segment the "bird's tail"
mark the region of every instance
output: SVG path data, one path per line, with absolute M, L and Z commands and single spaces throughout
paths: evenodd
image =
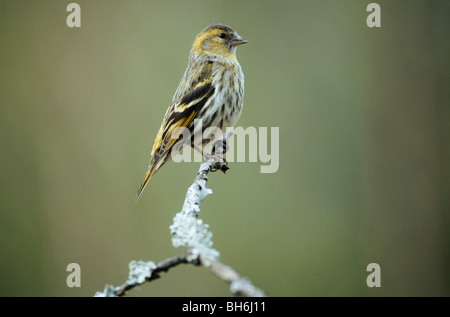
M 140 186 L 136 196 L 136 201 L 137 201 L 145 188 L 148 182 L 151 177 L 157 170 L 157 166 L 153 165 L 151 165 L 146 174 Z

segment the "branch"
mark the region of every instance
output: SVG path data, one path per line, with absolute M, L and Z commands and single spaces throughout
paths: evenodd
M 144 283 L 160 278 L 159 273 L 163 272 L 167 272 L 171 268 L 181 264 L 191 263 L 199 265 L 194 261 L 190 262 L 187 260 L 190 255 L 189 251 L 181 255 L 172 257 L 162 261 L 157 264 L 151 261 L 147 262 L 141 261 L 131 261 L 129 265 L 130 272 L 128 280 L 124 284 L 119 287 L 111 289 L 111 286 L 106 286 L 104 292 L 107 291 L 112 292 L 111 296 L 124 296 L 130 290 Z
M 169 258 L 156 264 L 151 261 L 147 262 L 141 261 L 131 261 L 129 265 L 129 276 L 127 281 L 122 285 L 117 287 L 106 285 L 103 292 L 97 292 L 94 296 L 123 296 L 130 290 L 147 282 L 149 282 L 160 277 L 159 273 L 166 272 L 171 268 L 181 264 L 188 264 L 201 265 L 207 268 L 219 278 L 230 285 L 230 290 L 233 294 L 241 296 L 258 297 L 267 296 L 263 291 L 256 287 L 247 279 L 240 276 L 235 270 L 219 261 L 219 252 L 212 248 L 212 233 L 208 231 L 208 225 L 203 223 L 198 217 L 202 200 L 208 195 L 212 193 L 211 189 L 206 187 L 207 177 L 208 173 L 220 170 L 225 173 L 228 168 L 225 163 L 219 160 L 219 156 L 213 155 L 211 159 L 201 164 L 194 183 L 188 188 L 182 210 L 175 215 L 173 223 L 170 227 L 172 235 L 172 244 L 176 247 L 187 247 L 188 251 L 181 255 Z
M 202 200 L 213 191 L 206 187 L 208 173 L 219 170 L 225 172 L 228 168 L 225 163 L 215 160 L 209 160 L 201 165 L 194 182 L 188 189 L 182 211 L 175 216 L 173 224 L 170 227 L 173 236 L 172 242 L 175 247 L 183 246 L 187 246 L 191 253 L 192 259 L 198 260 L 200 264 L 206 267 L 213 273 L 222 280 L 230 284 L 230 290 L 233 294 L 243 296 L 256 297 L 267 296 L 264 292 L 256 287 L 247 279 L 242 277 L 230 267 L 224 264 L 219 261 L 219 252 L 212 248 L 212 234 L 207 229 L 209 225 L 203 224 L 202 220 L 197 218 L 200 211 L 200 205 Z

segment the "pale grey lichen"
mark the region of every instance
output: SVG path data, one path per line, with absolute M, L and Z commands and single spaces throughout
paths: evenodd
M 163 263 L 173 266 L 187 261 L 196 264 L 201 264 L 206 267 L 223 280 L 230 284 L 230 289 L 233 294 L 248 296 L 266 296 L 264 292 L 255 286 L 247 279 L 242 277 L 230 267 L 223 264 L 219 261 L 219 252 L 212 248 L 212 234 L 208 229 L 209 226 L 200 219 L 198 217 L 202 200 L 212 193 L 212 190 L 206 187 L 207 177 L 207 173 L 218 170 L 226 172 L 225 164 L 211 160 L 201 164 L 201 165 L 194 183 L 188 188 L 182 210 L 176 214 L 170 227 L 172 235 L 172 244 L 176 247 L 187 247 L 188 251 L 183 255 L 174 259 L 168 259 Z M 131 261 L 129 264 L 129 274 L 128 279 L 124 285 L 117 287 L 106 285 L 103 292 L 96 292 L 95 296 L 99 297 L 116 296 L 123 296 L 127 291 L 155 278 L 156 276 L 152 276 L 153 272 L 158 270 L 157 264 L 151 261 L 147 262 L 141 261 Z M 168 269 L 161 269 L 165 271 Z
M 200 179 L 193 183 L 188 189 L 183 206 L 182 211 L 186 213 L 191 213 L 195 216 L 200 210 L 200 203 L 207 195 L 212 194 L 212 190 L 206 187 L 206 180 Z M 204 162 L 202 165 L 203 166 Z
M 182 210 L 175 215 L 173 222 L 170 228 L 172 235 L 172 244 L 176 247 L 186 246 L 192 251 L 187 261 L 194 261 L 199 257 L 217 259 L 219 256 L 219 252 L 212 248 L 212 234 L 208 229 L 209 226 L 200 219 L 197 218 L 200 208 L 201 202 L 207 195 L 212 194 L 212 190 L 206 187 L 206 178 L 199 178 L 188 188 Z M 199 174 L 203 171 L 208 171 L 211 167 L 212 162 L 206 162 L 201 164 Z
M 106 284 L 104 290 L 102 291 L 97 291 L 94 296 L 95 297 L 118 297 L 115 295 L 115 291 L 119 288 L 117 287 L 112 286 L 114 285 L 110 285 Z
M 230 285 L 230 291 L 234 294 L 242 294 L 243 292 L 252 294 L 253 297 L 262 297 L 266 296 L 264 292 L 260 289 L 254 286 L 251 282 L 251 281 L 246 278 L 241 278 L 234 280 Z
M 134 260 L 129 263 L 129 274 L 127 282 L 127 284 L 131 285 L 136 284 L 140 284 L 144 283 L 147 279 L 151 277 L 152 273 L 153 270 L 157 268 L 155 262 L 149 261 L 148 262 L 142 261 L 134 261 Z

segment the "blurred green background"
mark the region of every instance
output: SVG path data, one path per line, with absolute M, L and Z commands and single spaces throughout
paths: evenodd
M 211 174 L 208 185 L 215 192 L 204 201 L 200 215 L 213 231 L 214 247 L 221 252 L 221 260 L 273 296 L 450 296 L 450 233 L 450 198 L 449 18 L 449 1 L 376 1 L 381 7 L 381 28 L 368 28 L 366 22 L 368 1 L 257 1 L 76 1 L 81 7 L 81 28 L 66 27 L 66 5 L 73 1 L 0 1 L 0 139 L 1 145 L 0 296 L 91 296 L 107 284 L 120 285 L 126 280 L 129 260 L 159 261 L 185 251 L 172 247 L 169 227 L 198 168 L 198 163 L 166 164 L 152 179 L 137 204 L 134 196 L 147 168 L 151 147 L 163 116 L 187 64 L 188 52 L 196 34 L 209 23 L 227 23 L 251 42 L 238 48 L 238 57 L 246 77 L 245 107 L 238 126 L 280 127 L 280 165 L 277 173 L 260 174 L 260 163 L 231 163 L 229 174 Z M 229 287 L 204 268 L 182 264 L 155 281 L 130 292 L 129 296 L 230 296 Z M 67 265 L 74 262 L 81 265 L 81 288 L 66 287 Z M 374 262 L 381 265 L 381 288 L 366 287 L 367 265 Z

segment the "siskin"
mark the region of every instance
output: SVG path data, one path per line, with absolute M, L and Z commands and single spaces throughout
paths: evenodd
M 244 76 L 236 57 L 236 47 L 249 41 L 238 35 L 235 30 L 225 25 L 215 24 L 204 28 L 196 37 L 190 52 L 187 68 L 181 80 L 155 139 L 148 169 L 137 193 L 136 200 L 139 198 L 150 178 L 164 164 L 171 158 L 172 150 L 181 148 L 180 142 L 189 143 L 194 149 L 193 139 L 189 140 L 179 139 L 181 129 L 175 128 L 187 128 L 192 136 L 204 131 L 194 131 L 194 120 L 201 119 L 202 130 L 211 127 L 216 127 L 223 131 L 228 127 L 234 127 L 241 114 L 244 94 Z

